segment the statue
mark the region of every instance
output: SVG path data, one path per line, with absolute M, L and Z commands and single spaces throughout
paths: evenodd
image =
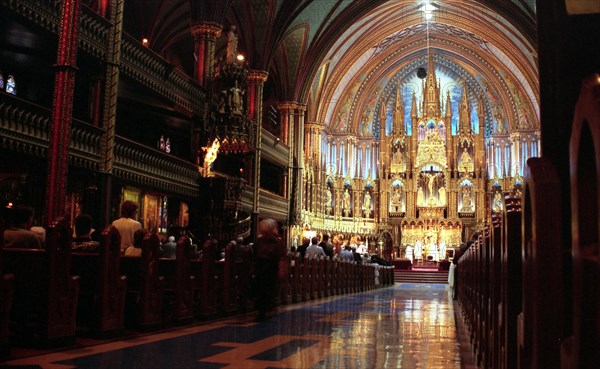
M 494 196 L 492 207 L 493 211 L 496 212 L 501 212 L 503 208 L 503 204 L 502 197 L 500 191 L 497 191 Z
M 444 186 L 443 186 L 439 188 L 438 193 L 438 205 L 441 206 L 445 206 L 446 204 L 446 191 Z
M 419 186 L 417 193 L 417 205 L 424 205 L 424 199 L 423 190 L 421 186 Z
M 436 178 L 438 174 L 437 173 L 435 174 L 427 173 L 426 175 L 428 179 L 428 183 L 427 184 L 430 197 L 431 196 L 433 195 L 433 188 L 435 176 Z
M 326 191 L 326 198 L 325 203 L 326 209 L 326 213 L 329 214 L 331 213 L 332 203 L 332 194 L 330 188 L 328 187 Z
M 461 171 L 468 172 L 473 171 L 473 163 L 470 155 L 468 152 L 466 146 L 464 149 L 463 147 L 463 152 L 460 159 L 459 166 L 459 171 Z
M 229 101 L 229 107 L 233 114 L 243 114 L 243 98 L 244 91 L 238 87 L 238 82 L 236 79 L 234 87 L 230 88 L 228 97 Z
M 430 206 L 436 206 L 437 204 L 437 199 L 435 198 L 433 189 L 434 185 L 435 178 L 438 176 L 438 173 L 433 174 L 431 173 L 427 173 L 425 174 L 428 179 L 427 185 L 428 187 L 428 196 L 427 205 Z
M 369 192 L 367 191 L 364 196 L 363 202 L 363 206 L 365 213 L 365 217 L 369 217 L 370 216 L 371 208 L 371 196 Z
M 394 188 L 394 192 L 391 199 L 392 209 L 393 212 L 399 212 L 402 204 L 402 196 L 399 187 L 395 187 L 397 188 Z
M 236 31 L 236 27 L 235 26 L 231 26 L 227 34 L 227 40 L 226 59 L 227 63 L 233 63 L 236 57 L 237 49 L 237 45 L 238 41 L 237 36 L 235 32 Z
M 470 212 L 473 210 L 472 205 L 470 192 L 470 188 L 468 186 L 464 186 L 462 192 L 463 190 L 462 199 L 462 211 L 465 212 Z
M 348 190 L 348 188 L 346 188 L 343 195 L 343 207 L 345 215 L 346 216 L 348 216 L 350 209 L 351 204 L 350 203 L 350 194 Z

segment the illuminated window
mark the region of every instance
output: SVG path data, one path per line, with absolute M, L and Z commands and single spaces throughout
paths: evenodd
M 0 70 L 0 89 L 4 89 L 4 80 L 2 72 Z
M 6 82 L 6 92 L 11 94 L 16 95 L 16 85 L 14 77 L 11 75 L 9 75 Z
M 160 207 L 160 216 L 159 225 L 158 229 L 159 233 L 165 233 L 167 232 L 168 220 L 168 201 L 166 196 L 162 196 L 162 203 Z

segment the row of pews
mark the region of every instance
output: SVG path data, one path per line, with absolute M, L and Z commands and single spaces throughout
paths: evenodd
M 160 259 L 160 241 L 157 234 L 151 233 L 144 238 L 141 257 L 127 257 L 120 254 L 120 235 L 114 227 L 109 226 L 102 233 L 98 253 L 79 253 L 70 251 L 71 227 L 60 221 L 47 228 L 46 249 L 40 250 L 10 248 L 0 249 L 0 343 L 6 353 L 10 345 L 49 346 L 72 344 L 79 334 L 97 337 L 113 337 L 123 334 L 126 329 L 145 331 L 172 325 L 183 325 L 220 316 L 246 312 L 253 309 L 254 277 L 252 253 L 248 249 L 237 260 L 231 247 L 226 248 L 224 261 L 214 260 L 214 245 L 205 246 L 203 260 L 191 259 L 191 244 L 188 236 L 178 239 L 176 259 Z M 297 256 L 289 256 L 289 277 L 281 283 L 279 304 L 288 304 L 331 296 L 364 291 L 393 284 L 393 268 L 319 259 L 301 261 Z
M 461 257 L 456 268 L 457 294 L 463 317 L 469 332 L 473 351 L 481 368 L 600 368 L 600 235 L 599 172 L 600 162 L 600 75 L 595 75 L 583 83 L 573 122 L 570 150 L 570 179 L 560 178 L 554 164 L 546 158 L 530 158 L 527 163 L 527 173 L 523 194 L 505 193 L 503 212 L 493 214 L 491 225 Z M 570 199 L 561 199 L 563 193 L 570 194 Z

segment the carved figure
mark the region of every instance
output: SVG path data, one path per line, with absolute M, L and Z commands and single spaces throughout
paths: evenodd
M 348 188 L 346 188 L 343 195 L 343 207 L 345 215 L 346 216 L 348 216 L 350 211 L 350 205 L 351 207 L 350 200 L 350 194 L 348 190 Z
M 369 217 L 371 210 L 371 196 L 369 192 L 367 192 L 369 191 L 365 192 L 363 203 L 363 207 L 365 212 L 365 216 L 368 217 Z
M 446 190 L 443 186 L 439 188 L 438 193 L 438 205 L 442 206 L 446 205 Z
M 424 198 L 423 191 L 422 187 L 419 186 L 417 193 L 417 205 L 424 205 Z

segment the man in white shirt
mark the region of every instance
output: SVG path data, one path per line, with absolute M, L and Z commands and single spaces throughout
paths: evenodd
M 112 225 L 119 231 L 121 238 L 120 248 L 122 253 L 130 246 L 134 246 L 134 233 L 142 227 L 141 223 L 134 219 L 137 212 L 138 206 L 134 201 L 125 201 L 121 206 L 121 218 L 118 219 L 112 222 Z

